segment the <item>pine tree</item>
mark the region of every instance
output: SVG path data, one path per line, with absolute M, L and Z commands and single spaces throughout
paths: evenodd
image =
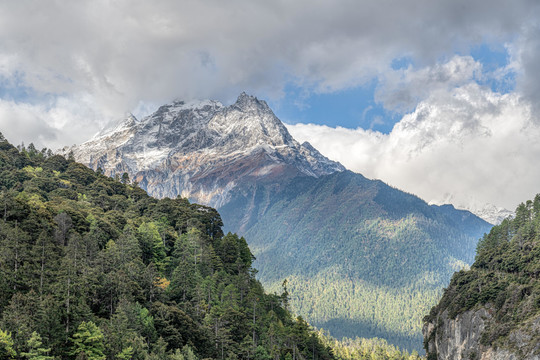
M 46 348 L 42 347 L 42 341 L 41 337 L 38 333 L 34 331 L 31 336 L 27 342 L 28 352 L 21 352 L 21 356 L 25 357 L 30 360 L 52 360 L 55 358 L 48 355 L 51 350 L 50 348 Z
M 104 346 L 104 337 L 100 328 L 92 322 L 82 322 L 79 326 L 76 333 L 73 336 L 72 340 L 73 344 L 71 353 L 70 354 L 78 359 L 99 360 L 103 360 L 106 358 L 104 354 L 105 347 Z
M 124 172 L 122 175 L 121 180 L 122 184 L 129 184 L 130 180 L 129 175 L 127 172 Z
M 143 260 L 146 264 L 153 262 L 159 272 L 163 272 L 165 270 L 167 263 L 165 247 L 162 239 L 159 233 L 157 225 L 153 222 L 146 222 L 141 225 L 138 230 L 140 237 Z
M 15 358 L 16 354 L 15 350 L 14 349 L 14 344 L 10 333 L 6 331 L 4 331 L 0 329 L 0 359 L 11 359 Z

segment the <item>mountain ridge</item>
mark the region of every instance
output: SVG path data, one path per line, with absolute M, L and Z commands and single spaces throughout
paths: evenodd
M 498 225 L 505 219 L 511 216 L 514 216 L 514 212 L 499 206 L 489 203 L 484 203 L 475 199 L 471 196 L 466 200 L 457 202 L 455 196 L 451 194 L 447 194 L 440 200 L 433 200 L 428 203 L 436 205 L 451 204 L 456 208 L 469 211 L 490 223 L 494 225 Z
M 434 303 L 453 272 L 472 262 L 477 239 L 490 228 L 489 224 L 468 212 L 448 206 L 430 206 L 418 197 L 393 188 L 378 180 L 371 180 L 347 170 L 340 164 L 327 159 L 308 143 L 299 144 L 289 133 L 265 102 L 243 93 L 234 105 L 224 106 L 216 102 L 197 102 L 195 108 L 178 101 L 161 107 L 153 114 L 141 120 L 129 119 L 114 132 L 72 149 L 75 158 L 96 170 L 99 166 L 109 175 L 120 175 L 125 171 L 143 188 L 156 197 L 183 197 L 218 208 L 229 230 L 245 236 L 257 259 L 258 277 L 271 291 L 278 291 L 284 279 L 289 279 L 293 308 L 317 325 L 334 324 L 330 331 L 341 331 L 340 336 L 383 337 L 403 348 L 421 348 L 421 317 Z M 351 307 L 347 308 L 338 303 L 333 309 L 328 308 L 338 292 Z M 380 317 L 382 311 L 394 314 L 391 318 Z

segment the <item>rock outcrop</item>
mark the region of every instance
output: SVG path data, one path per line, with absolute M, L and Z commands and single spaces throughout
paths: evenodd
M 486 343 L 486 329 L 497 325 L 493 315 L 494 311 L 493 306 L 489 306 L 463 312 L 452 319 L 448 315 L 448 310 L 437 316 L 435 323 L 425 323 L 423 330 L 423 334 L 426 340 L 426 350 L 428 354 L 428 359 L 449 360 L 471 359 L 482 360 L 518 360 L 522 359 L 533 360 L 540 360 L 540 344 L 533 340 L 534 334 L 540 334 L 540 316 L 528 322 L 521 327 L 510 332 L 506 338 L 492 343 Z
M 533 200 L 517 206 L 514 219 L 507 219 L 494 228 L 478 243 L 476 259 L 470 270 L 463 270 L 455 273 L 441 300 L 424 319 L 425 323 L 423 327 L 424 344 L 429 360 L 457 360 L 462 359 L 485 360 L 540 360 L 540 194 Z

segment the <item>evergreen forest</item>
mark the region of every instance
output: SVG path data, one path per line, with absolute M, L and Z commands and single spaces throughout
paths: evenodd
M 332 352 L 302 318 L 294 318 L 289 310 L 287 288 L 283 287 L 281 294 L 266 294 L 256 278 L 252 263 L 254 259 L 244 239 L 234 234 L 223 234 L 221 216 L 212 208 L 190 203 L 183 198 L 155 200 L 125 176 L 118 179 L 110 178 L 45 149 L 40 151 L 33 146 L 16 148 L 0 137 L 0 359 L 7 359 L 268 359 L 333 359 Z
M 342 359 L 417 360 L 419 354 L 403 351 L 381 339 L 361 339 L 338 341 L 325 332 L 314 329 L 301 317 L 292 316 L 287 281 L 282 282 L 279 294 L 267 294 L 255 276 L 257 272 L 252 266 L 254 258 L 244 238 L 222 231 L 223 223 L 216 209 L 191 203 L 184 199 L 153 199 L 126 175 L 114 179 L 46 149 L 37 150 L 33 145 L 14 147 L 0 133 L 0 359 L 24 359 L 41 360 L 64 359 L 178 360 L 221 359 L 293 360 L 300 359 Z
M 319 177 L 296 177 L 280 190 L 261 183 L 248 198 L 240 195 L 220 209 L 227 229 L 240 232 L 248 241 L 250 247 L 257 258 L 255 265 L 259 269 L 258 277 L 268 290 L 279 292 L 284 278 L 288 280 L 292 309 L 317 327 L 327 330 L 336 338 L 369 338 L 378 337 L 409 351 L 422 349 L 422 318 L 436 304 L 454 272 L 467 267 L 473 262 L 477 242 L 492 226 L 468 211 L 457 210 L 451 205 L 431 206 L 421 199 L 391 187 L 381 181 L 368 179 L 359 174 L 345 171 Z M 246 222 L 244 209 L 252 207 L 255 217 Z

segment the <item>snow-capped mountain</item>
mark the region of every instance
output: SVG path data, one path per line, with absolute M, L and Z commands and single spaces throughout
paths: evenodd
M 316 177 L 344 170 L 343 166 L 324 157 L 308 143 L 301 144 L 294 140 L 283 124 L 274 114 L 265 102 L 243 92 L 232 106 L 223 106 L 220 102 L 208 100 L 193 102 L 178 101 L 162 106 L 154 113 L 140 120 L 131 115 L 121 122 L 102 131 L 89 141 L 73 148 L 65 148 L 64 152 L 72 151 L 76 159 L 94 169 L 100 168 L 108 175 L 127 173 L 152 195 L 158 197 L 187 197 L 197 202 L 219 208 L 230 200 L 230 193 L 240 182 L 244 184 L 264 181 L 276 177 L 286 178 L 301 175 Z
M 178 195 L 218 208 L 226 229 L 245 236 L 257 260 L 258 277 L 267 288 L 278 291 L 286 278 L 296 295 L 291 298 L 291 305 L 315 325 L 328 329 L 339 336 L 383 337 L 402 346 L 420 346 L 420 328 L 398 334 L 388 331 L 386 320 L 376 318 L 388 309 L 374 297 L 395 298 L 395 289 L 417 289 L 403 301 L 403 322 L 410 322 L 409 316 L 425 303 L 426 296 L 433 296 L 433 286 L 442 288 L 456 268 L 472 262 L 478 238 L 490 229 L 490 225 L 467 211 L 460 211 L 451 206 L 431 206 L 413 195 L 402 192 L 376 180 L 345 170 L 343 166 L 326 158 L 308 143 L 301 144 L 295 140 L 265 102 L 242 93 L 234 104 L 227 106 L 215 101 L 186 102 L 178 101 L 161 107 L 151 115 L 139 120 L 132 116 L 105 129 L 91 140 L 79 146 L 64 149 L 65 154 L 72 150 L 77 160 L 95 169 L 100 168 L 108 175 L 127 173 L 153 196 L 174 198 Z M 326 296 L 327 303 L 332 303 L 336 292 L 344 295 L 344 301 L 328 314 L 318 302 Z M 353 304 L 358 297 L 374 304 L 372 309 L 366 312 L 362 301 Z M 336 284 L 336 288 L 327 293 L 330 284 Z M 411 320 L 420 325 L 420 318 Z
M 453 194 L 447 194 L 440 200 L 431 201 L 430 204 L 440 205 L 447 204 L 452 204 L 456 209 L 467 210 L 491 224 L 496 225 L 500 224 L 506 218 L 515 214 L 511 211 L 506 209 L 489 203 L 483 203 L 474 198 L 470 197 L 465 201 L 458 201 Z

